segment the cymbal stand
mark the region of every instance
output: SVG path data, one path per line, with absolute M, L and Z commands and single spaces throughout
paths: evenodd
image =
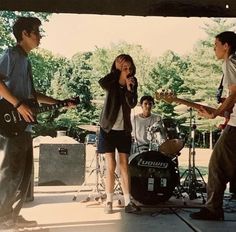
M 195 136 L 196 128 L 195 120 L 193 117 L 192 108 L 189 109 L 190 115 L 189 136 L 189 158 L 188 169 L 184 171 L 180 178 L 181 181 L 184 177 L 184 179 L 182 183 L 182 188 L 186 191 L 189 196 L 189 199 L 192 200 L 198 198 L 197 192 L 198 194 L 199 192 L 202 198 L 203 204 L 205 203 L 205 199 L 203 193 L 204 190 L 206 186 L 206 184 L 202 175 L 200 171 L 195 165 L 195 158 L 196 154 L 195 147 Z M 197 178 L 201 177 L 200 178 L 200 179 Z

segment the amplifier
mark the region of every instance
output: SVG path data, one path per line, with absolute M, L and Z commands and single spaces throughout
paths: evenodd
M 41 143 L 39 147 L 39 176 L 38 185 L 80 185 L 84 182 L 85 176 L 85 145 L 80 143 L 72 144 L 49 144 L 45 143 L 45 144 Z

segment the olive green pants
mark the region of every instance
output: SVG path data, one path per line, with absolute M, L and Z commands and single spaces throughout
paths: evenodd
M 214 147 L 210 160 L 208 170 L 207 196 L 206 207 L 210 210 L 215 212 L 219 210 L 222 211 L 223 209 L 223 202 L 224 192 L 226 188 L 227 183 L 235 177 L 236 171 L 236 127 L 227 126 L 224 130 Z

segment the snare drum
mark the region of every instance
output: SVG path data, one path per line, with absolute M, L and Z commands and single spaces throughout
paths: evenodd
M 179 152 L 184 146 L 184 139 L 181 138 L 179 129 L 176 122 L 172 119 L 171 118 L 167 118 L 162 120 L 162 125 L 164 129 L 163 132 L 165 134 L 161 134 L 162 137 L 165 138 L 164 142 L 161 143 L 159 147 L 159 151 L 164 154 L 168 156 L 171 156 L 179 153 Z
M 131 194 L 133 198 L 141 203 L 146 204 L 155 204 L 166 201 L 171 197 L 175 188 L 179 182 L 179 173 L 178 168 L 175 162 L 173 162 L 171 158 L 157 151 L 149 151 L 141 153 L 134 154 L 129 157 L 129 165 L 131 181 Z
M 157 143 L 151 142 L 148 144 L 142 144 L 140 145 L 136 142 L 134 142 L 133 144 L 132 142 L 130 154 L 133 155 L 131 154 L 135 154 L 145 152 L 151 150 L 153 150 L 158 151 L 159 149 L 159 145 Z

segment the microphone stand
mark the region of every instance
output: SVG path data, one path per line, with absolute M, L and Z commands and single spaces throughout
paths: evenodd
M 79 194 L 82 190 L 88 183 L 89 178 L 91 177 L 94 172 L 95 172 L 96 176 L 95 177 L 95 185 L 92 191 L 85 199 L 80 202 L 83 203 L 87 202 L 91 200 L 91 196 L 95 194 L 98 194 L 98 196 L 93 198 L 97 201 L 101 199 L 101 201 L 105 199 L 105 191 L 104 174 L 102 168 L 105 168 L 100 164 L 102 163 L 100 155 L 98 152 L 98 129 L 96 132 L 96 149 L 94 155 L 94 156 L 89 167 L 91 167 L 95 159 L 95 166 L 90 172 L 86 179 L 77 191 L 78 192 L 74 195 L 72 200 L 75 202 Z
M 201 196 L 203 201 L 203 205 L 206 202 L 204 197 L 203 192 L 206 186 L 206 184 L 202 175 L 200 171 L 195 165 L 195 158 L 196 154 L 195 147 L 195 136 L 196 128 L 195 119 L 193 119 L 192 110 L 192 108 L 189 109 L 190 115 L 189 136 L 189 158 L 188 169 L 184 171 L 185 172 L 181 175 L 180 180 L 184 178 L 183 182 L 182 183 L 182 189 L 183 189 L 188 193 L 190 201 L 191 200 L 198 198 L 197 193 L 200 193 Z M 197 178 L 197 173 L 200 178 L 200 180 L 198 179 Z

